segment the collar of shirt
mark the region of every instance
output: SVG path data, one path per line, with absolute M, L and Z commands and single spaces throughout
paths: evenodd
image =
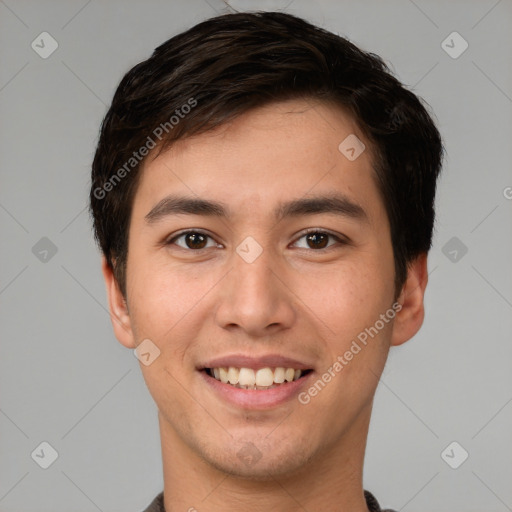
M 379 504 L 376 499 L 369 491 L 365 490 L 364 494 L 369 512 L 396 512 L 390 509 L 381 509 Z M 143 512 L 166 512 L 164 506 L 163 491 L 158 494 L 150 504 Z

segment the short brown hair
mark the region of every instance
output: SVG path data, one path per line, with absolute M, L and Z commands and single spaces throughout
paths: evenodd
M 346 39 L 311 24 L 293 15 L 276 12 L 226 14 L 209 19 L 173 37 L 154 50 L 151 57 L 133 67 L 121 80 L 103 122 L 93 163 L 90 205 L 96 239 L 122 291 L 126 297 L 126 266 L 130 217 L 140 166 L 151 140 L 161 151 L 177 140 L 212 129 L 254 108 L 276 101 L 304 98 L 334 102 L 349 112 L 374 148 L 376 177 L 389 219 L 395 264 L 395 295 L 399 294 L 407 275 L 407 264 L 420 254 L 429 251 L 432 242 L 436 181 L 441 169 L 443 150 L 440 134 L 421 100 L 399 82 L 379 56 L 361 50 Z

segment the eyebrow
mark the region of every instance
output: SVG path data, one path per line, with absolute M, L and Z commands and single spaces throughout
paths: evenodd
M 328 195 L 319 195 L 311 197 L 297 199 L 278 204 L 273 213 L 275 220 L 279 222 L 285 218 L 325 213 L 338 215 L 368 223 L 369 217 L 365 210 L 359 205 L 342 194 L 337 193 Z M 145 217 L 145 221 L 149 224 L 155 223 L 168 216 L 185 214 L 215 217 L 230 218 L 231 214 L 228 207 L 223 203 L 199 198 L 173 195 L 169 195 L 157 203 Z

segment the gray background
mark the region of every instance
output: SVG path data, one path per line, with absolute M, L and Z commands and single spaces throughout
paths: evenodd
M 52 1 L 0 0 L 0 162 L 1 166 L 0 219 L 2 238 L 0 257 L 0 512 L 140 511 L 163 489 L 157 410 L 142 378 L 137 358 L 115 340 L 107 312 L 106 295 L 86 207 L 90 166 L 101 120 L 122 75 L 170 36 L 224 10 L 225 4 L 214 0 L 158 1 Z M 236 9 L 284 9 L 349 38 L 363 48 L 381 54 L 401 80 L 433 106 L 448 151 L 437 199 L 438 218 L 435 239 L 429 262 L 430 280 L 426 295 L 426 320 L 419 334 L 405 345 L 393 349 L 377 392 L 367 451 L 364 484 L 385 505 L 401 511 L 476 511 L 497 512 L 512 510 L 512 375 L 511 368 L 512 286 L 512 199 L 512 148 L 512 72 L 511 55 L 512 1 L 456 1 L 399 0 L 368 2 L 285 0 L 255 2 L 241 0 L 231 2 Z M 30 47 L 43 30 L 50 33 L 60 46 L 45 60 Z M 470 44 L 459 58 L 450 57 L 440 44 L 455 30 Z M 50 468 L 42 469 L 30 455 L 45 440 L 59 453 Z M 440 455 L 454 440 L 469 453 L 469 458 L 455 470 Z M 448 452 L 452 464 L 461 458 L 461 447 Z M 48 244 L 49 238 L 58 251 L 43 253 Z M 459 50 L 460 40 L 449 44 Z

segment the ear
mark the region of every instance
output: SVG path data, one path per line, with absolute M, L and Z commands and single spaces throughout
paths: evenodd
M 425 290 L 428 280 L 427 257 L 427 253 L 423 253 L 408 265 L 407 278 L 397 302 L 403 306 L 395 316 L 391 341 L 391 345 L 395 346 L 403 344 L 415 335 L 419 331 L 424 319 L 424 296 Z
M 121 292 L 113 273 L 104 256 L 102 256 L 102 271 L 105 281 L 110 315 L 115 335 L 119 342 L 126 347 L 136 349 L 129 313 L 126 301 Z

